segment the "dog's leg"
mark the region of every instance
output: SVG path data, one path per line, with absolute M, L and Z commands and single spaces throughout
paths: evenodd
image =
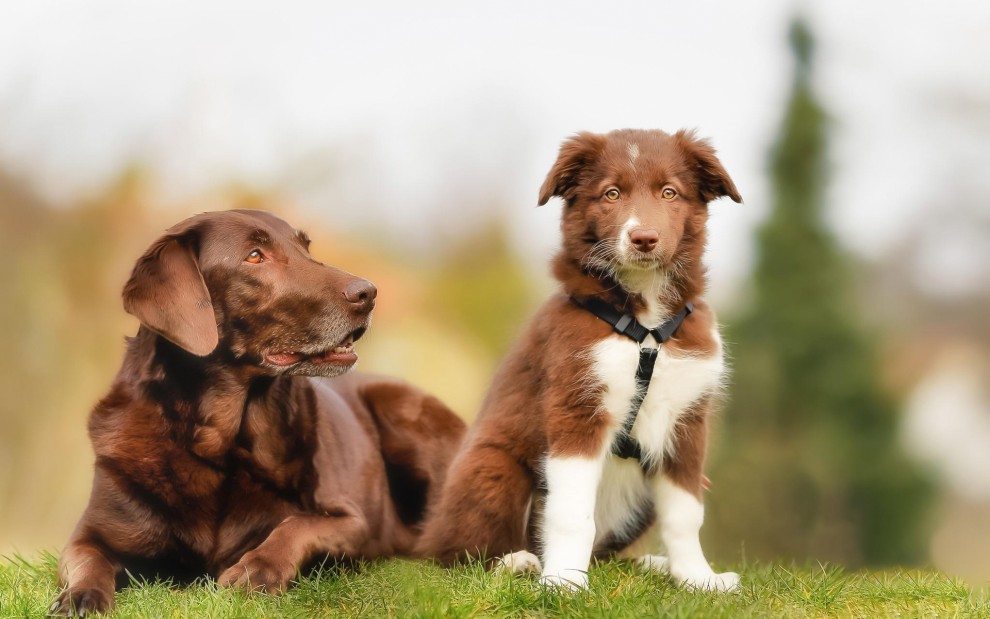
M 709 565 L 702 550 L 699 536 L 704 517 L 704 508 L 701 500 L 703 489 L 703 468 L 706 445 L 708 402 L 706 398 L 682 419 L 678 427 L 673 456 L 654 480 L 657 517 L 661 541 L 668 554 L 667 558 L 648 555 L 639 562 L 643 567 L 669 573 L 676 583 L 692 588 L 715 591 L 733 591 L 738 588 L 739 575 L 731 572 L 716 574 Z
M 353 505 L 325 508 L 324 514 L 298 514 L 286 517 L 258 547 L 244 554 L 236 564 L 223 572 L 218 579 L 219 585 L 278 593 L 283 592 L 302 567 L 314 557 L 325 555 L 338 558 L 356 556 L 369 537 L 368 527 L 364 517 Z
M 531 474 L 518 459 L 500 447 L 469 445 L 452 463 L 439 500 L 428 516 L 423 534 L 418 545 L 418 552 L 421 556 L 432 557 L 449 564 L 469 556 L 482 556 L 489 560 L 494 560 L 508 553 L 526 548 L 526 516 L 533 489 L 533 480 Z
M 596 495 L 603 468 L 603 455 L 589 457 L 573 456 L 564 457 L 548 456 L 545 467 L 547 494 L 542 531 L 542 538 L 544 546 L 544 568 L 540 579 L 541 583 L 568 589 L 587 588 L 587 573 L 592 553 L 596 531 L 594 516 Z
M 88 614 L 102 613 L 113 607 L 116 575 L 120 570 L 120 564 L 109 557 L 106 552 L 97 545 L 75 534 L 61 554 L 59 565 L 59 579 L 64 588 L 58 597 L 48 610 L 48 615 L 84 616 Z

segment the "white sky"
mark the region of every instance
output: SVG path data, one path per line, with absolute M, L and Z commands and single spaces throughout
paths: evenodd
M 766 150 L 778 124 L 791 66 L 785 40 L 787 20 L 799 8 L 809 15 L 819 40 L 818 91 L 834 119 L 832 219 L 851 247 L 876 256 L 930 209 L 955 195 L 986 195 L 990 157 L 990 2 L 857 1 L 665 2 L 422 2 L 34 1 L 0 4 L 0 158 L 7 167 L 32 175 L 55 199 L 100 186 L 136 157 L 153 163 L 170 193 L 181 198 L 235 178 L 290 187 L 304 204 L 343 229 L 382 223 L 421 246 L 440 240 L 495 207 L 508 214 L 518 246 L 541 259 L 551 253 L 557 239 L 557 205 L 535 210 L 536 192 L 563 138 L 578 130 L 694 127 L 713 140 L 747 203 L 713 205 L 710 259 L 716 292 L 733 288 L 749 266 L 753 226 L 767 209 Z

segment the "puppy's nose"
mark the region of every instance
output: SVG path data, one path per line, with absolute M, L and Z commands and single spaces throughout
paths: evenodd
M 659 241 L 659 235 L 657 231 L 653 229 L 635 229 L 630 232 L 630 240 L 637 250 L 644 252 L 649 252 L 653 250 Z
M 355 311 L 362 313 L 370 312 L 374 306 L 377 293 L 377 289 L 371 282 L 361 279 L 355 279 L 346 285 L 343 291 L 344 296 L 347 301 L 352 304 Z

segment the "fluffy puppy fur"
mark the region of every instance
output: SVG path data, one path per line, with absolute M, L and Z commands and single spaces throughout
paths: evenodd
M 469 555 L 501 558 L 499 564 L 513 571 L 541 571 L 542 582 L 565 587 L 585 587 L 590 558 L 613 553 L 638 559 L 643 567 L 669 573 L 678 584 L 719 591 L 737 588 L 737 574 L 713 572 L 701 550 L 703 469 L 709 415 L 726 370 L 714 313 L 704 299 L 707 278 L 703 263 L 709 202 L 723 196 L 742 202 L 738 191 L 708 143 L 689 132 L 622 130 L 605 135 L 582 133 L 565 142 L 539 193 L 539 205 L 556 196 L 563 197 L 562 246 L 552 265 L 562 289 L 542 307 L 499 369 L 478 417 L 454 462 L 419 544 L 419 552 L 451 562 Z M 615 457 L 609 450 L 629 415 L 640 347 L 573 302 L 571 297 L 597 297 L 649 327 L 657 327 L 691 301 L 695 307 L 671 340 L 661 348 L 648 391 L 631 434 L 642 445 L 643 462 Z M 643 346 L 658 345 L 649 337 Z

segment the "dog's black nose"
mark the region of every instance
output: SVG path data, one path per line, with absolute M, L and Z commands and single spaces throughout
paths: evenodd
M 659 235 L 657 231 L 653 229 L 635 229 L 630 232 L 630 239 L 636 249 L 642 252 L 647 252 L 652 251 L 659 241 Z
M 355 279 L 346 285 L 343 292 L 345 299 L 353 305 L 356 311 L 364 313 L 370 312 L 373 308 L 377 294 L 377 289 L 374 284 L 366 280 L 360 279 Z

